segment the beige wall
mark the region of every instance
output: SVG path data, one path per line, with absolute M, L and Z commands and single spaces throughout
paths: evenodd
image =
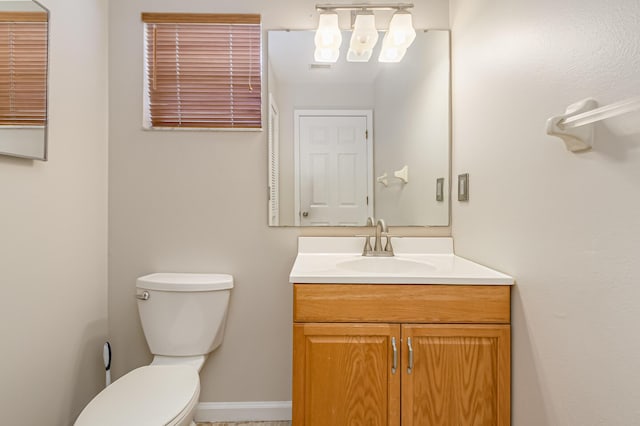
M 545 135 L 545 119 L 563 112 L 568 105 L 591 95 L 604 105 L 640 94 L 640 3 L 636 0 L 603 1 L 453 0 L 451 6 L 453 41 L 454 175 L 470 172 L 470 202 L 453 204 L 453 224 L 456 252 L 513 275 L 518 280 L 513 295 L 513 424 L 520 426 L 561 425 L 636 425 L 640 416 L 640 341 L 637 330 L 640 317 L 639 253 L 640 244 L 640 113 L 597 125 L 594 150 L 577 155 L 566 150 L 562 140 Z M 627 135 L 620 134 L 621 126 L 627 127 Z
M 291 354 L 291 288 L 287 278 L 296 253 L 298 230 L 290 228 L 267 228 L 267 153 L 266 132 L 157 132 L 141 130 L 142 94 L 142 27 L 139 13 L 169 11 L 262 13 L 263 29 L 312 29 L 316 23 L 315 2 L 281 0 L 273 1 L 247 0 L 214 3 L 191 0 L 111 0 L 110 4 L 109 89 L 110 94 L 109 303 L 110 338 L 114 346 L 114 374 L 118 376 L 151 360 L 140 325 L 134 295 L 136 277 L 154 271 L 226 272 L 234 275 L 236 283 L 232 296 L 224 343 L 210 357 L 201 374 L 202 389 L 201 401 L 265 401 L 290 400 Z M 445 28 L 448 24 L 448 1 L 440 0 L 416 4 L 416 26 Z
M 0 334 L 2 342 L 0 370 L 0 423 L 10 425 L 70 425 L 87 401 L 103 386 L 102 345 L 107 335 L 107 66 L 106 0 L 48 0 L 42 2 L 50 11 L 50 69 L 49 162 L 41 162 L 0 156 L 0 289 Z

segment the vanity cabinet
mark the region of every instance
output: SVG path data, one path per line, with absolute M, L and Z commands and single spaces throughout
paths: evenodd
M 350 426 L 354 425 L 425 426 L 437 425 L 456 426 L 473 425 L 504 426 L 510 423 L 510 286 L 473 285 L 294 284 L 293 367 L 293 426 Z

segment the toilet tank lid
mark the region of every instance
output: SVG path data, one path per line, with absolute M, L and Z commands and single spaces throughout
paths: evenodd
M 224 290 L 233 288 L 233 276 L 228 274 L 204 273 L 154 273 L 137 278 L 136 288 L 140 289 L 179 292 L 190 292 L 209 291 Z

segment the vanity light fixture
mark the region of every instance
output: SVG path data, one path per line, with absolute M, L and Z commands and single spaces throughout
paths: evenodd
M 335 63 L 339 56 L 339 49 L 342 42 L 342 35 L 338 23 L 338 14 L 334 11 L 328 11 L 320 14 L 319 25 L 314 38 L 315 46 L 314 58 L 316 62 L 328 62 Z
M 408 47 L 412 44 L 416 36 L 416 32 L 412 23 L 412 15 L 404 9 L 400 9 L 393 15 L 389 25 L 389 29 L 383 40 L 383 45 L 379 57 L 379 62 L 400 62 L 404 56 Z
M 316 10 L 321 11 L 318 29 L 315 36 L 315 52 L 314 57 L 317 62 L 336 62 L 339 56 L 339 51 L 341 40 L 337 11 L 344 10 L 357 11 L 352 13 L 353 30 L 346 61 L 353 62 L 368 62 L 379 37 L 373 10 L 395 10 L 389 26 L 389 30 L 385 36 L 379 58 L 380 62 L 400 62 L 415 37 L 415 32 L 412 22 L 412 17 L 407 9 L 412 8 L 414 4 L 374 4 L 363 3 L 359 4 L 316 4 Z

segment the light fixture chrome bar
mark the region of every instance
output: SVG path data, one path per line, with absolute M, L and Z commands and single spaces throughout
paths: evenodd
M 414 3 L 383 3 L 379 4 L 361 3 L 355 3 L 353 4 L 316 4 L 316 10 L 321 11 L 326 11 L 333 10 L 331 11 L 344 10 L 398 10 L 409 9 L 414 7 Z

